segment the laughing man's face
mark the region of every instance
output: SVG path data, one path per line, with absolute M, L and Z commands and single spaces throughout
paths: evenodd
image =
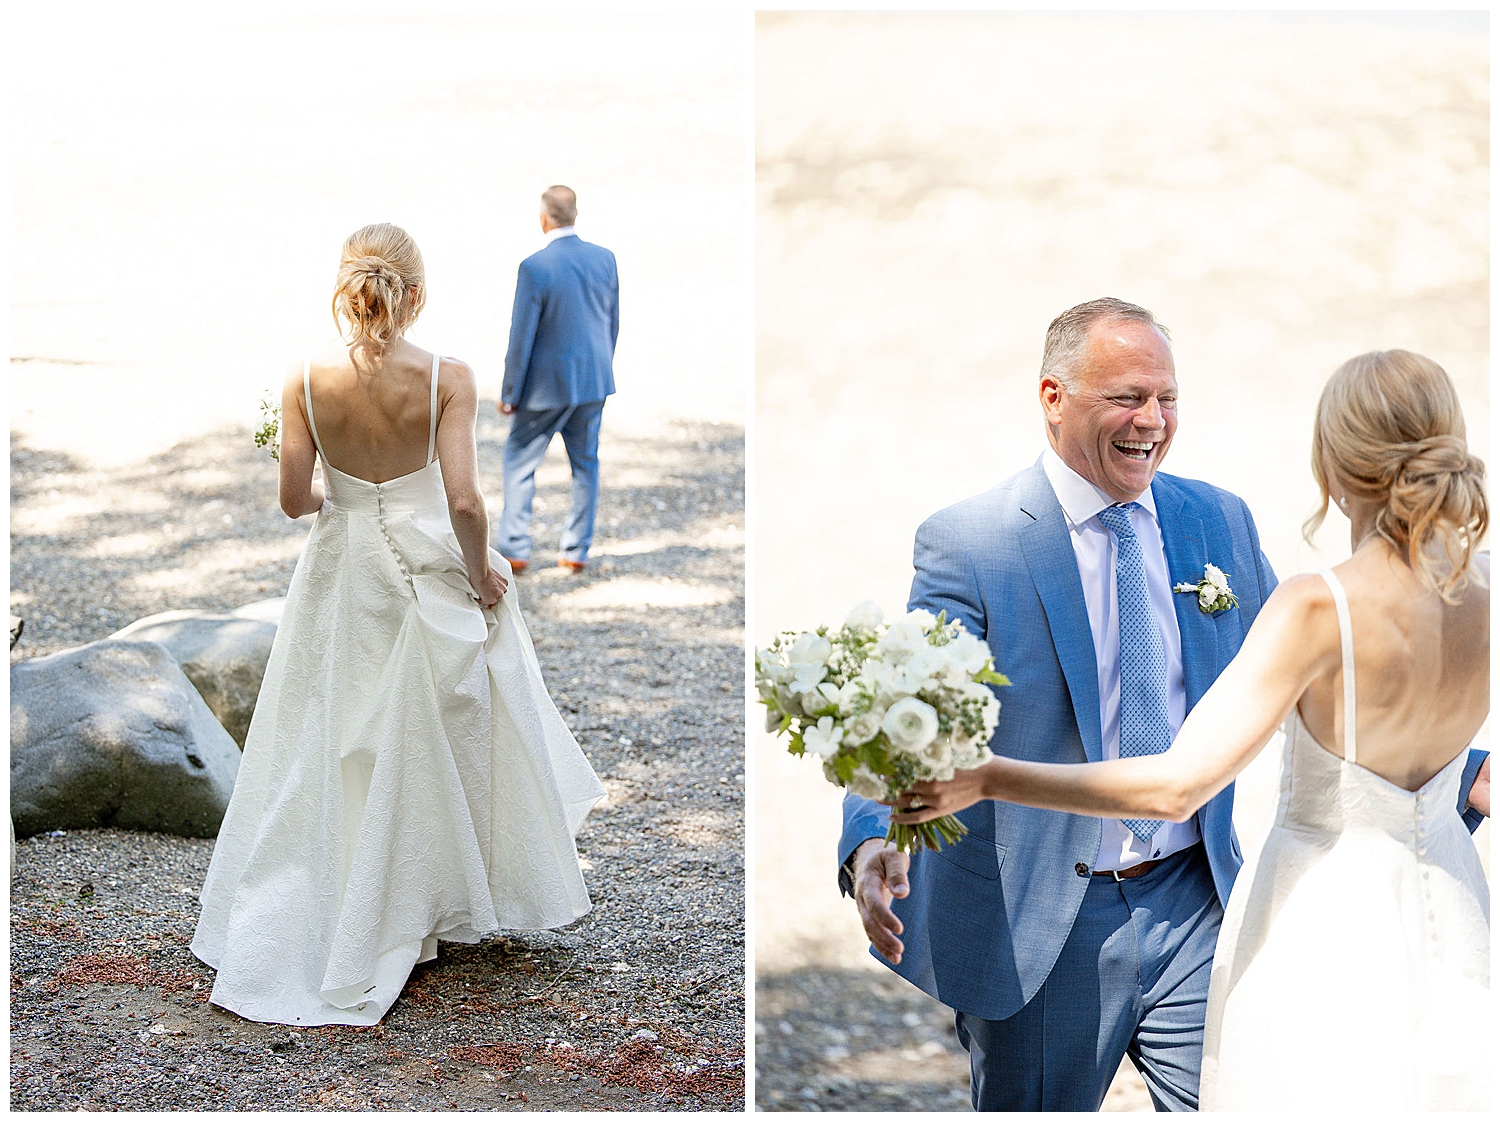
M 1132 501 L 1147 490 L 1170 445 L 1177 423 L 1177 386 L 1171 350 L 1162 334 L 1147 324 L 1128 320 L 1098 322 L 1091 328 L 1072 394 L 1048 377 L 1041 381 L 1041 396 L 1054 448 L 1068 465 L 1119 502 Z

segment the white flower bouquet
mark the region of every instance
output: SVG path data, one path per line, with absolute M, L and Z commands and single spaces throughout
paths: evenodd
M 867 601 L 854 609 L 840 628 L 798 633 L 785 632 L 756 654 L 756 685 L 767 710 L 767 731 L 789 735 L 788 751 L 796 756 L 812 753 L 821 759 L 827 780 L 866 798 L 891 801 L 920 781 L 949 781 L 957 770 L 979 767 L 993 756 L 987 745 L 998 721 L 999 702 L 990 686 L 1010 684 L 995 668 L 986 642 L 968 633 L 960 622 L 919 610 L 885 626 L 880 607 Z M 905 852 L 956 842 L 968 831 L 955 817 L 946 816 L 914 826 L 892 824 L 886 837 Z

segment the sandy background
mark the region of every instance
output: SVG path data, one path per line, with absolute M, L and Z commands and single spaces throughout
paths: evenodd
M 641 429 L 667 416 L 743 423 L 749 333 L 744 125 L 747 112 L 745 16 L 594 16 L 568 27 L 539 16 L 489 14 L 474 3 L 427 16 L 394 4 L 278 4 L 189 20 L 132 8 L 128 16 L 24 15 L 10 24 L 33 47 L 12 58 L 12 429 L 37 446 L 84 452 L 93 462 L 133 463 L 189 434 L 232 424 L 258 425 L 258 393 L 334 333 L 328 308 L 341 239 L 363 223 L 386 220 L 405 226 L 423 250 L 431 293 L 412 340 L 471 362 L 485 392 L 498 393 L 518 262 L 544 245 L 537 219 L 540 190 L 561 181 L 579 191 L 579 235 L 613 249 L 621 267 L 622 323 L 610 424 Z
M 1144 304 L 1172 329 L 1181 393 L 1180 427 L 1166 469 L 1226 486 L 1250 503 L 1274 568 L 1282 575 L 1324 567 L 1348 555 L 1347 523 L 1334 513 L 1311 549 L 1298 536 L 1315 494 L 1306 465 L 1312 409 L 1324 379 L 1341 360 L 1368 349 L 1404 346 L 1438 359 L 1461 387 L 1474 451 L 1488 456 L 1488 43 L 1485 16 L 979 15 L 791 15 L 761 15 L 756 28 L 757 365 L 751 499 L 756 513 L 751 636 L 762 644 L 779 629 L 838 622 L 853 603 L 871 597 L 893 614 L 906 603 L 913 530 L 924 517 L 1033 463 L 1044 441 L 1034 385 L 1046 326 L 1065 307 L 1106 293 Z M 758 1055 L 760 1101 L 842 1108 L 874 1101 L 833 1077 L 860 1042 L 819 1037 L 817 1001 L 797 1020 L 798 993 L 876 977 L 853 907 L 833 887 L 839 792 L 757 730 L 751 735 L 755 774 L 755 942 L 761 994 Z M 1274 744 L 1240 780 L 1240 838 L 1256 849 L 1267 827 L 1278 756 Z M 887 1041 L 892 1065 L 909 1069 L 908 1099 L 945 1075 Z

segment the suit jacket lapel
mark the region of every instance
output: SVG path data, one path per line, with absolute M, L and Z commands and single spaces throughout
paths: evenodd
M 1171 584 L 1196 583 L 1203 579 L 1205 566 L 1209 561 L 1204 524 L 1189 511 L 1184 495 L 1159 475 L 1153 488 Z M 1173 601 L 1181 639 L 1187 709 L 1191 710 L 1220 672 L 1217 629 L 1212 616 L 1199 610 L 1196 596 L 1183 593 L 1174 593 Z
M 1041 601 L 1068 689 L 1087 759 L 1094 761 L 1102 760 L 1102 740 L 1097 666 L 1091 631 L 1071 538 L 1063 512 L 1039 462 L 1031 472 L 1030 486 L 1020 499 L 1021 510 L 1034 521 L 1022 526 L 1019 538 L 1034 585 Z

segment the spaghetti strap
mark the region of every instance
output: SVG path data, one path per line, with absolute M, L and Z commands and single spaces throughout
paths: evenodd
M 426 462 L 430 464 L 435 457 L 435 442 L 437 421 L 438 383 L 440 356 L 434 353 L 431 377 L 430 404 L 430 420 L 429 443 Z
M 1344 706 L 1344 760 L 1351 763 L 1356 762 L 1355 675 L 1351 620 L 1346 593 L 1332 570 L 1324 570 L 1319 573 L 1327 584 L 1334 598 L 1339 626 L 1342 663 Z
M 309 356 L 305 361 L 304 368 L 304 397 L 309 428 L 316 448 L 326 465 L 327 457 L 321 446 L 318 436 L 314 420 L 310 386 L 310 372 L 311 360 Z

